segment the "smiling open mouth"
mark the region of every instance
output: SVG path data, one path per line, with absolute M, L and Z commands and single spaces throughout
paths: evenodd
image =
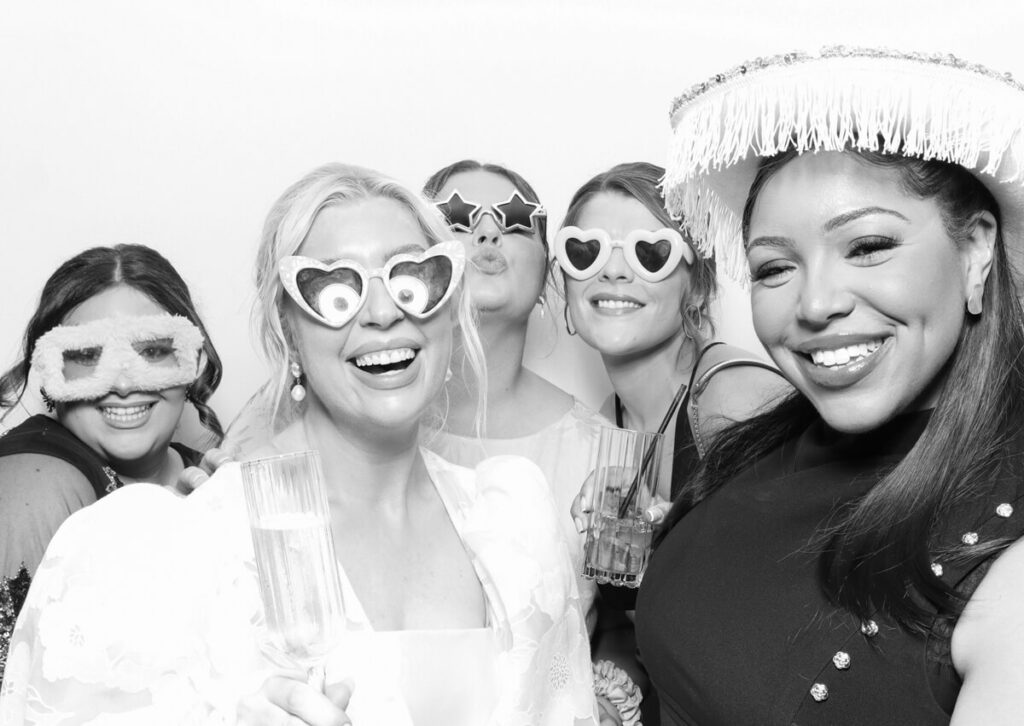
M 377 351 L 356 357 L 351 362 L 361 370 L 376 375 L 403 370 L 409 367 L 419 352 L 411 348 L 401 348 Z
M 634 309 L 639 309 L 645 306 L 635 301 L 620 299 L 599 299 L 592 302 L 593 306 L 599 309 L 615 310 Z
M 117 424 L 128 425 L 142 421 L 155 405 L 155 403 L 144 404 L 129 406 L 104 406 L 100 407 L 100 412 L 105 419 Z
M 829 368 L 843 366 L 867 358 L 878 350 L 884 342 L 881 338 L 863 343 L 832 349 L 824 349 L 812 351 L 808 356 L 815 365 Z

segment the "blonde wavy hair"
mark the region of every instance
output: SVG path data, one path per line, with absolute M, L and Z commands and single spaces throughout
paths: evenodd
M 332 162 L 314 169 L 289 187 L 272 206 L 265 221 L 256 262 L 256 300 L 252 310 L 252 330 L 271 369 L 271 377 L 247 405 L 249 426 L 253 424 L 252 416 L 257 415 L 270 425 L 271 434 L 279 431 L 298 416 L 301 404 L 294 403 L 288 394 L 291 382 L 289 352 L 291 347 L 284 311 L 284 289 L 277 274 L 280 259 L 296 254 L 321 210 L 330 206 L 377 198 L 393 200 L 412 213 L 430 246 L 451 239 L 448 228 L 435 208 L 414 192 L 392 179 L 372 169 Z M 450 303 L 456 305 L 457 319 L 466 361 L 471 369 L 461 373 L 475 376 L 480 394 L 477 409 L 477 426 L 484 420 L 484 402 L 486 398 L 486 369 L 472 303 L 465 285 L 460 285 Z

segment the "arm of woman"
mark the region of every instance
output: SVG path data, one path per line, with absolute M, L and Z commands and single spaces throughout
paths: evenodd
M 744 421 L 767 409 L 791 392 L 792 388 L 782 376 L 767 369 L 750 365 L 739 365 L 720 370 L 710 378 L 696 400 L 697 417 L 691 416 L 691 424 L 699 427 L 701 438 L 709 444 L 723 430 L 734 423 Z
M 87 477 L 71 464 L 55 457 L 43 454 L 25 453 L 0 457 L 0 576 L 13 577 L 23 565 L 32 576 L 42 559 L 44 551 L 60 525 L 74 512 L 94 502 L 95 493 Z
M 993 563 L 966 606 L 955 628 L 951 645 L 954 666 L 963 679 L 950 726 L 965 726 L 982 723 L 988 726 L 1007 726 L 1020 723 L 1024 705 L 1024 630 L 1024 539 L 1011 546 Z

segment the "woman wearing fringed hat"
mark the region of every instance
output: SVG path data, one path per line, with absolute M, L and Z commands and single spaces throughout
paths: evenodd
M 1011 78 L 951 57 L 833 48 L 814 55 L 794 54 L 759 60 L 719 75 L 678 98 L 673 109 L 674 142 L 664 189 L 670 211 L 681 216 L 703 254 L 715 254 L 721 268 L 749 279 L 755 331 L 796 392 L 773 409 L 722 434 L 689 489 L 671 511 L 637 601 L 639 647 L 663 702 L 663 724 L 1019 724 L 1024 695 L 1024 514 L 1024 320 L 1012 261 L 1024 247 L 1024 89 Z

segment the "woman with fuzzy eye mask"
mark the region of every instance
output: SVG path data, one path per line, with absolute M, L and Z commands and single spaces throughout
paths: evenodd
M 195 405 L 215 444 L 223 436 L 217 417 L 206 403 L 221 379 L 221 364 L 215 349 L 206 336 L 187 287 L 170 263 L 156 251 L 139 244 L 92 248 L 68 260 L 55 271 L 44 287 L 39 305 L 25 332 L 23 358 L 0 378 L 0 394 L 6 414 L 22 400 L 31 379 L 53 417 L 38 414 L 0 435 L 0 676 L 13 624 L 31 579 L 55 530 L 70 514 L 128 483 L 144 481 L 174 486 L 185 468 L 200 463 L 201 453 L 171 440 L 187 402 Z

